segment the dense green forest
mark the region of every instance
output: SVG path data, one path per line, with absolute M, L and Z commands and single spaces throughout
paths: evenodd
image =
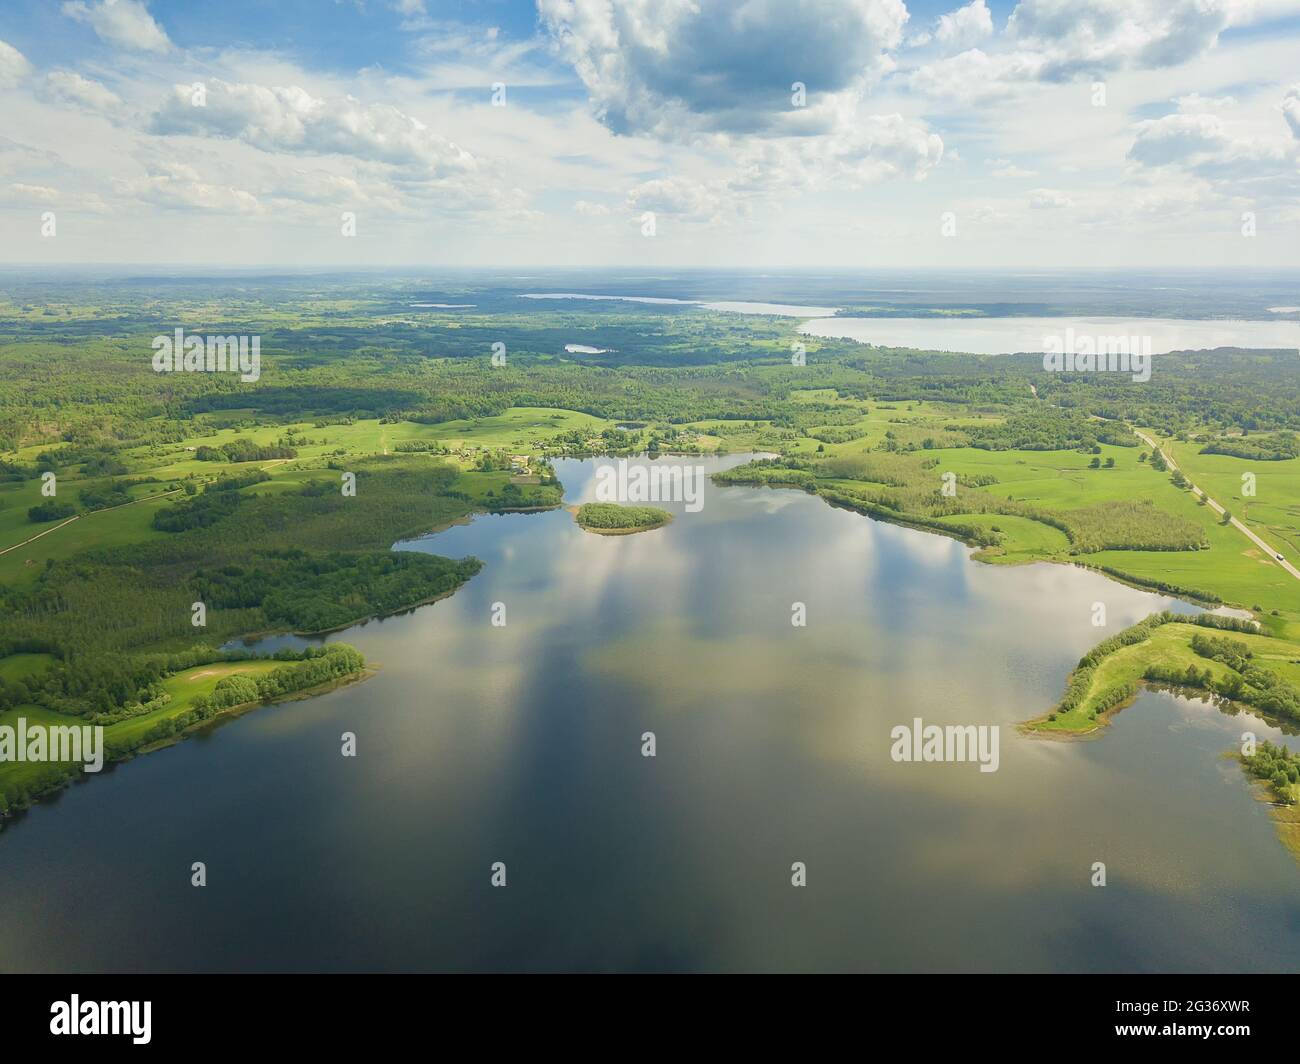
M 1229 455 L 1235 457 L 1267 461 L 1285 461 L 1300 456 L 1300 437 L 1290 431 L 1250 437 L 1244 436 L 1213 440 L 1201 448 L 1201 453 Z
M 645 530 L 658 527 L 671 520 L 671 514 L 659 508 L 642 506 L 632 506 L 610 503 L 586 503 L 579 508 L 576 517 L 582 527 L 598 531 L 630 531 Z
M 417 552 L 348 554 L 343 552 L 311 553 L 297 549 L 268 552 L 249 565 L 230 564 L 213 570 L 198 569 L 190 585 L 200 599 L 215 609 L 259 610 L 268 628 L 311 633 L 341 628 L 367 614 L 388 614 L 450 592 L 477 573 L 482 564 L 473 558 L 458 561 Z

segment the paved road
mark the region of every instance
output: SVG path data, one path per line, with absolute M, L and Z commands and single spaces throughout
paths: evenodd
M 1300 571 L 1289 561 L 1278 559 L 1279 552 L 1234 516 L 1230 523 L 1268 554 L 1268 558 L 1300 581 Z M 1191 489 L 1196 495 L 1204 497 L 1208 505 L 1216 512 L 1222 514 L 1226 513 L 1225 508 L 1206 494 L 1198 487 L 1192 484 Z M 1140 431 L 1134 430 L 1139 437 L 1153 449 L 1159 449 L 1159 445 L 1151 437 Z M 1166 461 L 1171 470 L 1177 470 L 1178 466 L 1167 453 L 1162 451 Z

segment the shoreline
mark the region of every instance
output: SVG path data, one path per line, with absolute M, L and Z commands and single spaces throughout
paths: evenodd
M 1089 571 L 1121 585 L 1151 594 L 1161 595 L 1209 611 L 1225 607 L 1247 611 L 1259 626 L 1259 634 L 1267 634 L 1265 625 L 1245 607 L 1238 604 L 1204 596 L 1188 589 L 1173 590 L 1157 583 L 1119 573 L 1109 567 L 1088 564 L 1075 558 L 1066 559 L 1050 557 L 1026 558 L 1010 563 L 995 560 L 1003 555 L 991 553 L 1001 548 L 983 546 L 962 535 L 958 529 L 910 521 L 903 515 L 895 516 L 869 504 L 860 506 L 837 493 L 831 495 L 812 484 L 756 480 L 725 480 L 720 486 L 739 486 L 801 491 L 819 498 L 831 506 L 853 512 L 872 520 L 955 539 L 972 549 L 970 560 L 990 565 L 1060 564 Z M 1103 738 L 1114 716 L 1134 703 L 1140 694 L 1153 690 L 1170 689 L 1171 685 L 1143 678 L 1134 681 L 1134 688 L 1126 698 L 1097 712 L 1090 727 L 1083 729 L 1037 727 L 1059 711 L 1056 707 L 1015 725 L 1016 732 L 1026 738 L 1054 742 L 1088 742 Z M 1217 697 L 1239 711 L 1246 711 L 1271 722 L 1267 714 L 1247 702 L 1233 701 L 1201 688 L 1188 687 L 1200 697 Z M 1066 674 L 1066 691 L 1078 667 Z
M 362 669 L 311 687 L 289 692 L 271 699 L 242 703 L 223 709 L 207 720 L 195 723 L 169 737 L 138 747 L 119 758 L 113 760 L 111 764 L 122 764 L 144 755 L 176 745 L 193 735 L 210 733 L 231 722 L 260 708 L 284 703 L 311 699 L 371 678 L 381 670 L 379 666 L 367 664 Z
M 380 666 L 368 664 L 360 670 L 311 687 L 289 692 L 271 699 L 242 703 L 222 709 L 209 719 L 195 723 L 166 738 L 142 745 L 115 757 L 104 757 L 105 768 L 123 765 L 137 758 L 178 744 L 195 735 L 208 733 L 260 708 L 287 702 L 303 701 L 329 693 L 334 690 L 367 680 L 379 672 Z M 0 815 L 0 834 L 8 821 L 19 819 L 37 805 L 47 802 L 74 785 L 90 783 L 99 772 L 91 774 L 81 771 L 72 771 L 38 791 L 30 793 L 23 804 L 10 806 L 8 811 Z
M 1135 681 L 1135 689 L 1129 696 L 1116 704 L 1098 712 L 1093 727 L 1086 730 L 1064 729 L 1042 729 L 1034 726 L 1046 721 L 1055 709 L 1015 725 L 1017 732 L 1027 738 L 1051 741 L 1085 741 L 1102 737 L 1115 715 L 1132 705 L 1142 693 L 1164 693 L 1183 698 L 1201 700 L 1221 711 L 1233 710 L 1234 714 L 1249 713 L 1268 725 L 1286 733 L 1288 727 L 1295 728 L 1298 722 L 1289 718 L 1272 714 L 1247 701 L 1230 698 L 1206 688 L 1142 677 Z
M 140 756 L 168 748 L 196 734 L 206 734 L 263 706 L 310 699 L 370 678 L 378 673 L 379 667 L 368 663 L 355 673 L 267 700 L 245 703 L 223 709 L 207 720 L 197 722 L 170 736 L 135 748 L 119 756 L 105 759 L 105 766 L 124 764 Z M 232 637 L 227 643 L 239 642 L 247 645 L 271 638 L 287 635 L 305 639 L 318 639 L 378 620 L 405 614 L 452 596 L 469 582 L 473 575 L 445 591 L 390 611 L 368 613 L 335 627 L 314 631 L 297 631 L 287 628 L 264 629 Z M 53 798 L 72 785 L 90 782 L 90 776 L 83 771 L 70 772 L 37 791 L 29 793 L 22 805 L 16 804 L 0 815 L 0 832 L 7 822 L 23 815 L 35 805 Z M 444 522 L 412 538 L 435 534 L 455 525 L 470 523 L 477 514 L 496 511 L 474 510 Z M 553 506 L 519 508 L 523 513 L 560 508 Z
M 753 480 L 729 480 L 721 483 L 721 487 L 736 486 L 800 491 L 819 498 L 832 507 L 843 509 L 880 522 L 955 539 L 972 549 L 971 560 L 991 566 L 1012 567 L 1043 563 L 1069 566 L 1088 570 L 1122 585 L 1144 592 L 1163 595 L 1208 610 L 1224 607 L 1250 611 L 1242 604 L 1209 597 L 1191 589 L 1171 589 L 1137 576 L 1120 574 L 1109 567 L 1090 564 L 1077 558 L 1027 557 L 1010 561 L 997 560 L 1006 557 L 1004 548 L 980 544 L 963 535 L 958 528 L 908 519 L 906 515 L 893 515 L 889 512 L 878 512 L 874 504 L 866 503 L 857 504 L 846 497 L 831 497 L 815 486 L 791 482 Z
M 1252 797 L 1255 801 L 1268 806 L 1269 817 L 1273 824 L 1278 840 L 1296 862 L 1300 865 L 1300 806 L 1283 804 L 1271 796 L 1268 783 L 1249 772 L 1240 754 L 1234 751 L 1223 756 L 1237 762 L 1250 787 Z

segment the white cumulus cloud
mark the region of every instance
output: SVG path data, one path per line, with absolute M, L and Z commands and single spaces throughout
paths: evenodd
M 902 0 L 759 0 L 741 4 L 720 0 L 538 0 L 539 15 L 559 54 L 572 65 L 586 87 L 595 116 L 614 133 L 686 138 L 698 132 L 767 133 L 807 132 L 824 120 L 817 101 L 847 92 L 857 92 L 873 78 L 893 68 L 888 52 L 898 46 L 908 15 Z M 797 82 L 807 86 L 808 107 L 792 107 L 792 86 Z
M 974 102 L 1002 96 L 1031 81 L 1060 82 L 1103 76 L 1125 70 L 1155 70 L 1183 64 L 1213 50 L 1225 30 L 1300 11 L 1299 0 L 1020 0 L 1010 15 L 1004 32 L 960 53 L 925 64 L 907 74 L 908 85 L 925 94 Z M 947 31 L 954 43 L 968 43 L 979 25 L 969 6 L 948 16 Z
M 975 0 L 967 5 L 940 17 L 933 35 L 933 39 L 949 51 L 958 51 L 972 47 L 993 33 L 991 13 L 983 0 Z
M 203 135 L 239 140 L 268 152 L 310 155 L 337 154 L 414 169 L 429 178 L 471 171 L 477 166 L 475 158 L 400 109 L 386 104 L 364 104 L 353 97 L 317 98 L 298 86 L 272 87 L 215 80 L 207 85 L 205 106 L 194 106 L 191 86 L 177 85 L 152 118 L 151 128 L 154 133 Z
M 69 0 L 63 4 L 63 13 L 74 20 L 87 23 L 101 39 L 110 44 L 128 49 L 162 54 L 170 49 L 171 44 L 166 34 L 152 17 L 144 3 L 139 0 L 89 0 Z
M 0 88 L 11 87 L 16 85 L 29 75 L 31 69 L 31 65 L 19 50 L 0 39 Z
M 45 77 L 45 90 L 47 95 L 57 101 L 99 112 L 111 113 L 122 107 L 122 100 L 114 93 L 98 82 L 84 77 L 74 72 L 56 69 Z

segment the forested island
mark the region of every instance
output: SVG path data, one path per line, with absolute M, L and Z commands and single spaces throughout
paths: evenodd
M 618 535 L 634 533 L 659 528 L 672 520 L 672 514 L 659 508 L 643 506 L 630 506 L 613 503 L 587 503 L 577 508 L 575 516 L 578 524 L 585 530 L 599 534 Z

